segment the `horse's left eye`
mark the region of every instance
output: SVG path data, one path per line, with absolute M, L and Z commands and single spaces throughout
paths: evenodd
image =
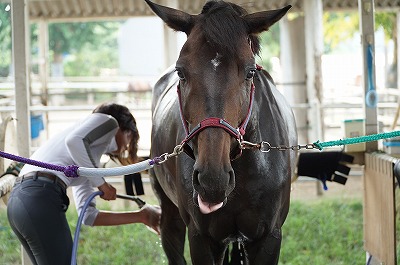
M 177 74 L 179 78 L 181 81 L 185 80 L 185 76 L 181 70 L 180 69 L 176 69 Z
M 248 71 L 246 75 L 246 80 L 250 80 L 254 77 L 255 73 L 255 69 L 252 69 Z

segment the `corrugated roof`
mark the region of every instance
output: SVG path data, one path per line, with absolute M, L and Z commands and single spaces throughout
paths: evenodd
M 147 5 L 144 0 L 27 0 L 29 8 L 29 15 L 31 20 L 43 19 L 50 20 L 76 20 L 120 18 L 124 18 L 136 16 L 147 16 L 153 14 Z M 292 11 L 297 11 L 302 10 L 302 0 L 229 0 L 242 6 L 251 12 L 280 8 L 289 4 L 293 6 Z M 204 4 L 207 0 L 155 0 L 154 2 L 180 9 L 192 14 L 198 14 Z M 358 0 L 323 0 L 324 10 L 353 10 L 358 8 Z M 376 9 L 396 10 L 400 10 L 400 0 L 376 0 L 375 5 Z M 6 2 L 11 0 L 2 0 Z

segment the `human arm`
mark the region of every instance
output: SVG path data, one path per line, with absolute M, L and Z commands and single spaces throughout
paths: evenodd
M 160 233 L 159 227 L 161 215 L 161 210 L 159 206 L 146 205 L 137 211 L 123 212 L 115 212 L 99 211 L 96 207 L 96 196 L 89 204 L 84 214 L 83 223 L 90 226 L 106 226 L 126 224 L 137 223 L 143 223 L 153 230 L 158 234 Z M 89 180 L 87 178 L 86 181 L 77 186 L 72 186 L 72 190 L 78 215 L 82 214 L 83 206 L 90 196 L 95 190 L 90 184 Z
M 99 212 L 92 226 L 107 226 L 128 224 L 141 223 L 147 226 L 152 229 L 155 233 L 160 234 L 161 207 L 146 204 L 144 207 L 137 211 L 119 212 L 99 211 Z

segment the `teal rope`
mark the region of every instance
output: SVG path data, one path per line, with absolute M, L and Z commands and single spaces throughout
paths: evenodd
M 318 141 L 313 143 L 314 146 L 320 150 L 321 150 L 326 147 L 338 146 L 345 145 L 355 144 L 359 143 L 375 141 L 382 139 L 391 138 L 395 137 L 400 136 L 400 131 L 392 131 L 394 132 L 382 133 L 371 135 L 358 137 L 342 139 L 341 140 L 325 142 L 319 142 L 319 139 Z

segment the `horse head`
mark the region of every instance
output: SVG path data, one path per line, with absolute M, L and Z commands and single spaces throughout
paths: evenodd
M 255 57 L 259 51 L 260 46 L 257 34 L 263 32 L 285 15 L 291 6 L 287 6 L 281 9 L 253 13 L 249 14 L 242 8 L 236 5 L 222 1 L 208 1 L 199 15 L 193 15 L 145 0 L 154 12 L 172 29 L 186 33 L 187 38 L 176 63 L 176 72 L 179 78 L 178 89 L 182 122 L 188 136 L 183 142 L 184 146 L 189 149 L 195 161 L 192 179 L 195 201 L 199 205 L 201 212 L 205 214 L 210 213 L 222 207 L 235 187 L 235 174 L 230 161 L 241 153 L 240 144 L 250 117 L 254 88 L 253 79 L 256 72 Z

